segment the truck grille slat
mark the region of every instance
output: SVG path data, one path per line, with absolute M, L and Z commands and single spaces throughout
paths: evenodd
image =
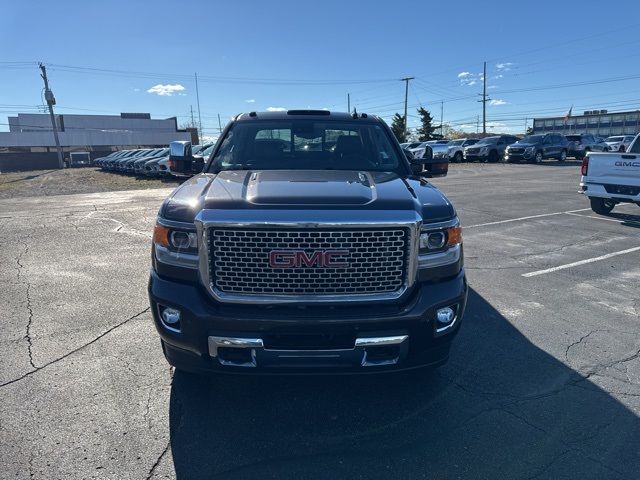
M 404 228 L 352 229 L 339 230 L 317 229 L 313 230 L 291 229 L 269 230 L 213 227 L 209 229 L 210 274 L 212 287 L 224 293 L 252 296 L 284 295 L 299 296 L 320 296 L 354 294 L 385 294 L 399 291 L 404 287 L 406 280 L 408 233 Z M 277 268 L 269 265 L 269 254 L 273 251 L 301 251 L 311 257 L 314 252 L 337 251 L 345 252 L 346 265 L 335 267 L 297 265 L 289 268 Z

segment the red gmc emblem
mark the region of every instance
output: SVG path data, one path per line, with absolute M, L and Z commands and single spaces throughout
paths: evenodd
M 319 250 L 308 253 L 301 250 L 274 250 L 269 253 L 269 266 L 272 268 L 297 268 L 301 267 L 322 268 L 347 268 L 349 264 L 348 260 L 349 250 Z

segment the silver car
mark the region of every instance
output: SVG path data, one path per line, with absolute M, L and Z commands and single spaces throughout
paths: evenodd
M 611 136 L 605 139 L 606 144 L 609 146 L 610 151 L 617 152 L 625 152 L 631 144 L 635 137 L 631 135 L 625 135 L 623 136 Z

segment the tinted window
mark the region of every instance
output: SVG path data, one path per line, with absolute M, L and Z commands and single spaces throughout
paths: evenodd
M 265 170 L 288 169 L 322 169 L 345 170 L 387 171 L 404 171 L 405 165 L 397 155 L 389 134 L 381 125 L 371 123 L 349 122 L 316 121 L 303 119 L 287 120 L 278 121 L 250 122 L 237 122 L 227 133 L 211 165 L 212 170 L 241 170 L 256 169 Z

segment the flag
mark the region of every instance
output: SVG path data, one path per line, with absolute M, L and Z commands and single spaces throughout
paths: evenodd
M 569 110 L 566 114 L 564 118 L 564 122 L 566 125 L 567 120 L 572 116 L 572 111 L 573 105 L 572 105 Z

